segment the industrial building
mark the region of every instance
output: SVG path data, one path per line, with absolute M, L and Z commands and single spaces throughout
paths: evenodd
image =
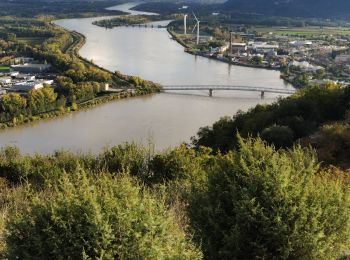
M 31 90 L 35 90 L 40 89 L 44 87 L 44 84 L 51 85 L 53 82 L 53 80 L 34 80 L 36 81 L 31 81 L 19 82 L 12 85 L 11 91 L 20 91 L 27 92 Z
M 21 80 L 31 81 L 35 80 L 35 76 L 33 75 L 31 75 L 19 73 L 11 77 L 14 79 L 19 80 Z
M 251 47 L 255 52 L 261 54 L 265 54 L 277 51 L 279 47 L 279 45 L 274 45 L 263 43 L 253 43 Z
M 235 53 L 246 52 L 247 50 L 247 44 L 245 43 L 231 43 L 231 53 Z
M 27 64 L 19 65 L 12 65 L 11 67 L 12 71 L 23 73 L 42 73 L 48 71 L 51 67 L 51 65 L 49 64 L 39 64 L 25 63 Z
M 206 43 L 213 40 L 213 37 L 211 36 L 200 36 L 198 37 L 199 43 Z
M 304 71 L 315 72 L 319 70 L 324 69 L 323 67 L 319 66 L 315 66 L 306 61 L 298 62 L 300 61 L 294 61 L 294 60 L 289 63 L 289 66 L 299 67 L 300 68 Z
M 19 64 L 30 63 L 34 61 L 34 58 L 28 57 L 17 57 L 13 59 L 14 64 Z

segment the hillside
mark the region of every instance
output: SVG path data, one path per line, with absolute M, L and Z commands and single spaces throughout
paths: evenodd
M 224 5 L 224 9 L 227 10 L 246 12 L 254 12 L 263 14 L 283 16 L 292 16 L 311 17 L 334 18 L 349 18 L 350 5 L 350 1 L 344 0 L 336 0 L 332 1 L 326 0 L 248 0 L 228 0 Z
M 292 17 L 315 18 L 346 20 L 350 19 L 350 1 L 342 0 L 336 0 L 332 1 L 324 0 L 246 0 L 227 0 L 226 2 L 223 0 L 192 0 L 180 1 L 160 0 L 162 1 L 148 0 L 150 1 L 145 1 L 134 9 L 136 10 L 154 12 L 165 14 L 181 12 L 184 5 L 188 5 L 187 11 L 190 12 L 194 11 L 204 13 L 219 12 L 231 14 L 240 15 L 248 13 L 250 14 L 283 17 Z
M 54 15 L 58 18 L 76 17 L 89 16 L 108 15 L 112 15 L 123 14 L 123 12 L 110 10 L 106 10 L 106 8 L 124 2 L 121 0 L 101 0 L 97 1 L 75 0 L 64 0 L 60 1 L 44 0 L 2 0 L 0 3 L 0 16 L 13 16 L 31 18 L 35 16 L 42 15 Z
M 174 12 L 175 11 L 184 4 L 195 4 L 194 9 L 199 8 L 198 4 L 204 4 L 206 11 L 219 10 L 233 12 L 242 12 L 262 14 L 266 15 L 283 16 L 313 17 L 322 18 L 350 18 L 350 1 L 344 0 L 336 0 L 332 1 L 324 0 L 227 0 L 227 2 L 224 0 L 190 0 L 182 1 L 164 0 L 160 1 L 156 0 L 146 0 L 142 6 L 146 10 L 152 10 L 161 12 L 165 10 Z M 20 7 L 34 4 L 37 9 L 36 5 L 40 5 L 41 10 L 51 11 L 55 6 L 59 6 L 60 10 L 62 5 L 66 4 L 70 5 L 72 3 L 79 6 L 79 9 L 83 9 L 83 11 L 91 11 L 90 5 L 102 9 L 110 5 L 119 3 L 128 2 L 127 0 L 96 0 L 92 1 L 84 0 L 66 0 L 62 1 L 52 0 L 5 0 L 1 2 L 4 7 L 2 12 L 6 13 L 4 10 L 8 9 L 14 5 Z M 211 4 L 211 8 L 207 6 Z

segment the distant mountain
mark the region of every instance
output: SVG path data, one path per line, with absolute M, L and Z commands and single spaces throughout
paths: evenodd
M 350 18 L 350 0 L 228 0 L 223 6 L 225 10 L 239 11 L 241 12 L 258 13 L 271 15 L 286 16 L 315 17 L 330 18 Z

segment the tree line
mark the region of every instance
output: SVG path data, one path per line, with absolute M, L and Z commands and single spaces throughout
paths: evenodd
M 333 84 L 329 84 L 324 86 L 312 86 L 301 89 L 294 95 L 290 97 L 281 99 L 269 105 L 258 105 L 247 112 L 238 112 L 235 116 L 222 118 L 211 126 L 201 128 L 196 137 L 193 138 L 193 143 L 195 147 L 205 146 L 210 147 L 216 151 L 226 152 L 235 148 L 237 144 L 236 133 L 238 132 L 245 137 L 252 136 L 254 137 L 259 136 L 269 143 L 274 145 L 279 148 L 286 148 L 291 147 L 296 140 L 309 135 L 316 131 L 322 124 L 332 121 L 345 119 L 350 106 L 350 87 L 343 87 Z

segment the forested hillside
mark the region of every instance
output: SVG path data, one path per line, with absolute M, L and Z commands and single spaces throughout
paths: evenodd
M 306 146 L 311 143 L 318 151 L 320 157 L 324 162 L 343 166 L 347 169 L 350 164 L 350 157 L 346 155 L 350 148 L 350 137 L 348 133 L 350 127 L 349 123 L 350 95 L 350 87 L 345 88 L 332 84 L 324 86 L 312 86 L 301 90 L 296 94 L 290 97 L 282 99 L 270 105 L 258 105 L 247 112 L 241 112 L 230 118 L 229 117 L 223 118 L 211 126 L 201 128 L 193 142 L 196 147 L 204 146 L 211 147 L 214 151 L 227 152 L 233 149 L 237 148 L 238 143 L 236 137 L 237 131 L 244 137 L 252 136 L 254 137 L 259 136 L 269 143 L 279 148 L 290 148 L 297 142 L 306 143 Z M 337 124 L 333 123 L 336 121 L 340 122 Z
M 47 0 L 2 0 L 0 3 L 0 16 L 4 16 L 11 15 L 21 17 L 31 17 L 38 15 L 55 15 L 56 18 L 61 17 L 71 17 L 99 15 L 111 15 L 122 14 L 122 12 L 109 10 L 106 10 L 106 8 L 123 2 L 123 0 L 106 0 L 96 1 L 74 0 L 53 1 Z
M 350 1 L 344 0 L 336 0 L 332 1 L 326 0 L 228 0 L 224 5 L 224 10 L 228 9 L 233 11 L 252 12 L 271 15 L 286 16 L 316 17 L 329 18 L 349 18 L 350 8 Z

